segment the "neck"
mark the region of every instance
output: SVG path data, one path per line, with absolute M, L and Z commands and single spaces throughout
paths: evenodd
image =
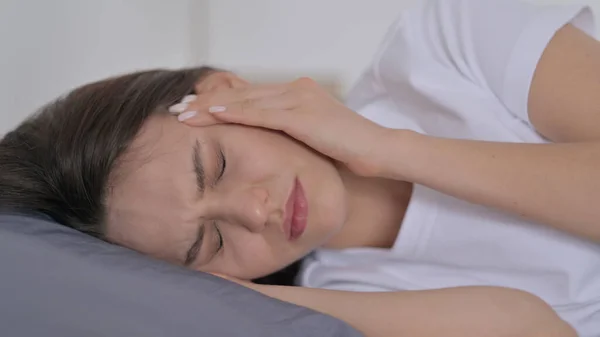
M 396 239 L 409 202 L 412 191 L 412 184 L 406 182 L 390 180 L 381 178 L 368 178 L 357 176 L 344 167 L 338 167 L 339 171 L 345 186 L 348 195 L 347 199 L 349 212 L 347 220 L 340 232 L 333 237 L 324 248 L 337 249 L 360 247 L 391 248 Z

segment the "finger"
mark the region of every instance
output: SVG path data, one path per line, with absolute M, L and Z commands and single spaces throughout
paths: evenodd
M 285 92 L 285 88 L 278 85 L 276 86 L 259 86 L 248 89 L 239 88 L 224 90 L 220 90 L 215 92 L 211 92 L 199 95 L 187 95 L 178 103 L 169 107 L 168 109 L 171 114 L 177 115 L 189 111 L 207 111 L 212 106 L 225 106 L 235 104 L 267 97 L 275 97 Z
M 197 95 L 187 95 L 178 103 L 168 108 L 168 111 L 172 114 L 177 116 L 180 121 L 189 120 L 188 125 L 191 126 L 207 126 L 224 123 L 217 119 L 211 114 L 204 112 L 200 112 L 189 107 L 191 104 L 197 100 Z
M 202 111 L 202 110 L 197 103 L 198 97 L 197 95 L 187 95 L 178 103 L 173 105 L 168 108 L 169 113 L 176 116 L 181 121 L 187 120 L 189 126 L 205 126 L 223 123 L 223 122 L 217 119 L 206 111 Z
M 286 125 L 285 120 L 291 115 L 290 110 L 284 109 L 277 109 L 261 108 L 254 106 L 247 102 L 238 104 L 234 104 L 227 106 L 214 106 L 209 109 L 210 113 L 217 119 L 223 122 L 230 123 L 240 124 L 248 126 L 259 127 L 275 130 L 284 131 Z
M 240 98 L 245 99 L 255 99 L 274 96 L 284 94 L 290 90 L 289 84 L 285 83 L 280 83 L 276 84 L 265 84 L 242 87 L 237 89 Z
M 298 96 L 293 92 L 288 91 L 282 94 L 274 96 L 263 97 L 255 99 L 247 100 L 241 103 L 245 104 L 244 107 L 252 109 L 275 110 L 292 110 L 298 108 L 301 104 Z
M 246 111 L 260 113 L 259 110 L 283 110 L 295 108 L 296 103 L 295 96 L 289 91 L 286 85 L 277 84 L 275 85 L 264 85 L 218 91 L 201 95 L 187 95 L 178 103 L 168 108 L 171 114 L 178 115 L 179 120 L 191 126 L 203 126 L 215 124 L 224 122 L 205 112 L 220 112 L 228 109 L 239 112 Z
M 210 126 L 213 125 L 226 123 L 227 122 L 217 119 L 213 114 L 206 112 L 191 111 L 187 111 L 176 116 L 180 122 L 184 122 L 186 125 L 196 127 Z
M 270 107 L 266 104 L 274 105 L 272 104 L 283 106 L 282 99 L 278 99 L 278 94 L 282 92 L 281 88 L 271 87 L 262 87 L 247 91 L 238 89 L 222 90 L 215 92 L 202 95 L 187 95 L 183 100 L 169 108 L 170 114 L 179 115 L 186 113 L 185 116 L 181 116 L 181 121 L 191 118 L 195 111 L 203 120 L 204 118 L 199 112 L 208 112 L 211 106 L 231 106 L 235 105 L 252 106 L 258 103 L 264 103 L 264 107 Z M 271 97 L 275 99 L 271 100 L 267 100 L 263 101 L 262 99 Z
M 259 110 L 292 110 L 300 106 L 300 102 L 298 96 L 291 92 L 287 92 L 279 95 L 261 97 L 259 98 L 247 99 L 237 102 L 230 102 L 229 104 L 219 105 L 213 105 L 206 108 L 206 111 L 213 113 L 225 112 L 226 110 L 243 113 L 246 112 L 250 113 Z
M 226 89 L 199 95 L 196 101 L 199 108 L 204 108 L 208 109 L 209 106 L 223 105 L 229 105 L 235 103 L 240 103 L 244 101 L 276 96 L 286 93 L 289 89 L 288 84 L 269 84 L 265 85 L 255 85 Z
M 195 88 L 195 93 L 200 94 L 204 93 L 211 92 L 221 89 L 233 88 L 237 88 L 249 85 L 249 83 L 236 75 L 230 72 L 220 71 L 212 73 L 205 77 L 203 77 L 196 83 Z
M 249 126 L 261 127 L 279 130 L 279 120 L 282 118 L 277 118 L 277 115 L 281 115 L 284 110 L 278 109 L 266 109 L 258 108 L 250 103 L 251 101 L 231 104 L 227 106 L 213 106 L 208 108 L 207 112 L 189 111 L 184 112 L 178 115 L 178 120 L 190 126 L 202 126 L 211 125 L 211 123 L 230 123 L 241 124 Z
M 194 102 L 197 98 L 197 95 L 186 95 L 177 103 L 173 105 L 168 108 L 169 113 L 176 115 L 184 112 L 188 110 L 190 103 Z

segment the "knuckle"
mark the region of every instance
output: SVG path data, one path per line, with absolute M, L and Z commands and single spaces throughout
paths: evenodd
M 233 93 L 238 97 L 244 98 L 245 99 L 249 99 L 251 96 L 253 92 L 253 88 L 251 87 L 243 87 L 239 88 L 233 89 Z
M 306 77 L 301 77 L 295 81 L 296 84 L 302 87 L 313 87 L 317 85 L 316 80 L 315 82 L 312 78 Z
M 246 98 L 241 101 L 240 105 L 242 112 L 244 112 L 250 110 L 253 106 L 254 104 L 252 99 Z
M 223 97 L 217 92 L 210 92 L 206 93 L 203 93 L 199 95 L 195 102 L 200 105 L 218 105 L 222 103 L 223 99 Z
M 310 100 L 314 98 L 315 96 L 314 92 L 309 90 L 302 90 L 300 91 L 299 92 L 299 97 L 303 100 Z

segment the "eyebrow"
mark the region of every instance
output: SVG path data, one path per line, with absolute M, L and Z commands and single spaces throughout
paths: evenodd
M 200 250 L 202 244 L 205 231 L 205 227 L 204 225 L 200 225 L 197 232 L 196 237 L 194 242 L 187 252 L 186 257 L 184 262 L 184 266 L 188 266 L 192 264 L 196 259 Z
M 201 153 L 201 144 L 197 139 L 192 150 L 192 159 L 194 167 L 196 178 L 196 183 L 199 195 L 203 197 L 204 193 L 206 184 L 206 176 L 200 153 Z
M 206 183 L 206 176 L 200 153 L 201 153 L 201 146 L 200 141 L 196 140 L 192 149 L 192 160 L 194 168 L 196 179 L 196 183 L 199 196 L 201 197 L 204 195 Z M 185 257 L 184 264 L 186 266 L 188 266 L 195 261 L 199 253 L 202 244 L 205 231 L 205 227 L 202 223 L 198 228 L 195 240 L 191 246 L 188 250 Z

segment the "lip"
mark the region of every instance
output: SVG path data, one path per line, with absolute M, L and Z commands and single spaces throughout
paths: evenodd
M 302 184 L 298 178 L 295 178 L 294 185 L 287 200 L 285 207 L 285 212 L 284 231 L 288 240 L 290 241 L 294 241 L 301 237 L 305 230 L 307 225 L 308 211 L 308 205 Z

